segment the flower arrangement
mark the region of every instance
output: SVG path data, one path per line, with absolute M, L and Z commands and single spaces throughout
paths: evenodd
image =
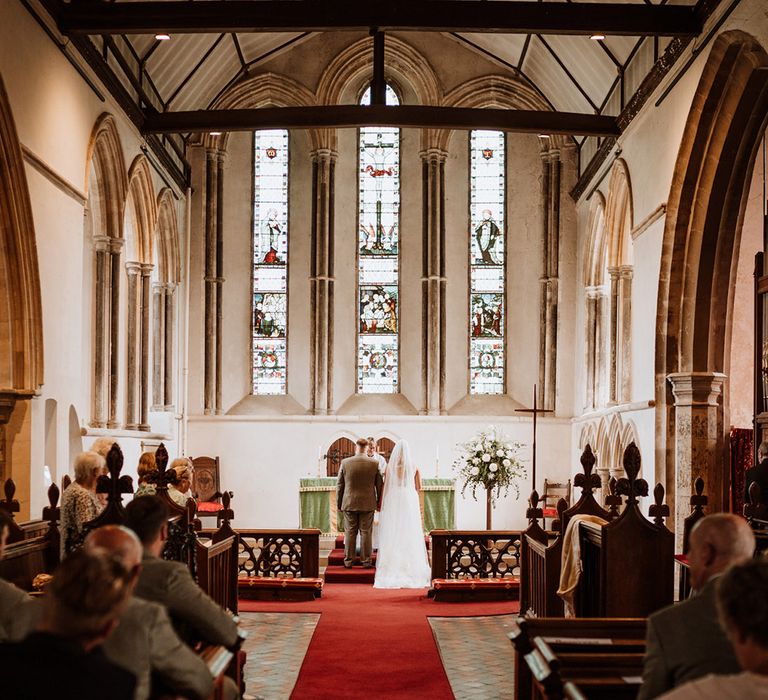
M 502 492 L 506 495 L 511 487 L 519 498 L 519 481 L 525 477 L 526 471 L 516 454 L 523 444 L 510 441 L 492 426 L 487 430 L 479 432 L 477 436 L 465 443 L 459 445 L 460 451 L 453 465 L 458 476 L 464 483 L 461 492 L 463 496 L 467 489 L 471 489 L 473 499 L 477 500 L 476 492 L 479 485 L 484 487 L 486 491 L 490 517 L 490 507 Z

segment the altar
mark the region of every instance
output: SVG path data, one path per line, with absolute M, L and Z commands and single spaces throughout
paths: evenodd
M 344 530 L 343 515 L 337 511 L 336 494 L 337 479 L 333 477 L 308 477 L 300 479 L 299 497 L 300 503 L 300 528 L 317 528 L 325 535 L 334 535 Z M 455 480 L 443 478 L 424 478 L 422 482 L 422 488 L 419 494 L 420 498 L 423 525 L 426 532 L 436 529 L 455 529 Z

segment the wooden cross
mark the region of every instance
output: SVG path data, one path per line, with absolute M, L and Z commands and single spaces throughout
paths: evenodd
M 533 408 L 525 409 L 516 409 L 516 412 L 523 413 L 531 413 L 533 416 L 533 433 L 532 456 L 532 490 L 536 490 L 536 445 L 537 423 L 537 418 L 538 414 L 553 413 L 554 411 L 550 409 L 540 409 L 537 405 L 537 386 L 534 384 L 533 391 Z

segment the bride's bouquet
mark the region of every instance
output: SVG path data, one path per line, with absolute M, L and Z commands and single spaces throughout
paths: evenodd
M 459 444 L 460 452 L 453 465 L 460 479 L 464 481 L 462 495 L 470 487 L 473 499 L 477 500 L 476 491 L 478 486 L 484 487 L 492 500 L 496 500 L 502 492 L 506 495 L 512 487 L 519 498 L 519 480 L 525 477 L 525 468 L 518 458 L 517 452 L 522 447 L 521 443 L 510 441 L 492 426 L 487 431 L 480 431 L 476 437 L 465 443 Z

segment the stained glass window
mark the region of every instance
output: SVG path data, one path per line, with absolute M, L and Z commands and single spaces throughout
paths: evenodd
M 358 271 L 358 324 L 357 389 L 358 393 L 397 393 L 399 378 L 399 274 L 400 132 L 398 128 L 384 127 L 366 127 L 359 130 Z M 398 101 L 394 91 L 387 85 L 386 100 L 387 105 L 397 105 Z M 360 100 L 363 105 L 370 103 L 370 88 Z
M 288 132 L 284 130 L 264 130 L 255 132 L 254 145 L 254 206 L 253 229 L 252 356 L 253 393 L 260 395 L 277 395 L 286 393 L 287 366 L 287 275 L 288 239 Z
M 470 138 L 470 302 L 469 314 L 470 352 L 470 394 L 500 394 L 505 392 L 505 310 L 504 306 L 505 292 L 505 137 L 502 131 L 472 131 Z

